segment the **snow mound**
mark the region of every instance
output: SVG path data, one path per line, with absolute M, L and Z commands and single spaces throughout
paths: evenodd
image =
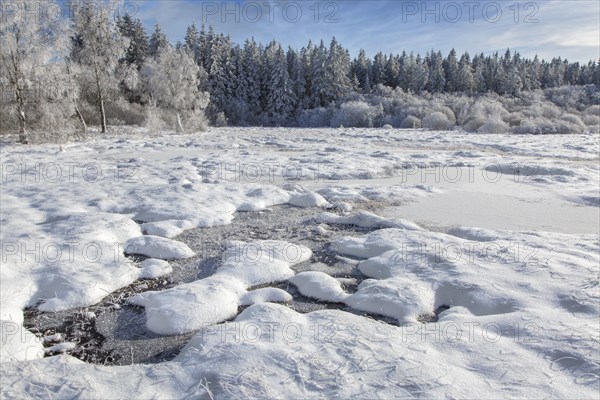
M 381 229 L 361 237 L 346 237 L 336 240 L 332 245 L 337 252 L 346 255 L 359 258 L 366 259 L 377 256 L 387 251 L 395 249 L 399 247 L 399 241 L 405 237 L 405 231 L 397 229 Z
M 193 228 L 194 224 L 190 221 L 186 220 L 163 220 L 165 221 L 150 222 L 141 224 L 141 227 L 144 234 L 148 235 L 159 236 L 168 238 L 172 238 L 179 235 L 184 231 Z
M 193 257 L 196 254 L 184 243 L 158 236 L 147 235 L 129 239 L 125 244 L 125 254 L 138 254 L 154 258 L 164 259 L 180 259 Z
M 269 288 L 262 288 L 251 291 L 243 295 L 240 301 L 240 305 L 244 306 L 251 305 L 259 303 L 272 302 L 288 302 L 292 301 L 293 297 L 287 292 L 281 289 L 277 288 L 267 287 Z
M 296 286 L 302 295 L 315 299 L 328 302 L 343 302 L 349 295 L 342 289 L 341 282 L 338 280 L 325 273 L 317 271 L 304 271 L 306 272 L 301 272 L 290 278 L 288 281 Z
M 163 260 L 155 259 L 151 258 L 143 261 L 141 265 L 140 278 L 145 279 L 153 279 L 161 277 L 169 274 L 172 272 L 172 268 L 168 262 Z
M 434 299 L 435 293 L 429 285 L 416 281 L 410 277 L 396 277 L 392 279 L 378 280 L 368 279 L 363 281 L 359 286 L 357 291 L 345 300 L 346 304 L 354 309 L 367 312 L 390 317 L 397 319 L 399 323 L 416 323 L 418 315 L 430 312 L 434 309 Z
M 45 349 L 45 352 L 49 354 L 58 353 L 64 353 L 71 350 L 75 349 L 77 347 L 76 343 L 70 342 L 65 342 L 57 344 Z
M 267 301 L 274 299 L 278 301 L 288 301 L 289 297 L 278 291 L 257 291 L 253 294 L 248 294 L 247 288 L 286 280 L 295 274 L 290 267 L 294 264 L 308 260 L 312 254 L 310 250 L 303 246 L 280 241 L 259 241 L 247 243 L 230 241 L 223 257 L 223 263 L 212 276 L 195 282 L 180 285 L 164 291 L 152 291 L 139 294 L 129 299 L 130 303 L 145 307 L 148 329 L 159 334 L 176 334 L 198 330 L 205 326 L 221 322 L 236 315 L 239 306 L 262 300 Z
M 331 206 L 329 202 L 324 198 L 320 194 L 303 189 L 298 189 L 290 191 L 290 197 L 287 203 L 294 206 L 307 208 L 310 207 L 320 207 L 322 208 Z

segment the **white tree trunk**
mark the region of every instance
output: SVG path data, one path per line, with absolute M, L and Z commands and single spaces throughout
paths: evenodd
M 176 131 L 179 133 L 183 133 L 184 131 L 182 124 L 180 114 L 178 110 L 177 112 L 177 116 Z

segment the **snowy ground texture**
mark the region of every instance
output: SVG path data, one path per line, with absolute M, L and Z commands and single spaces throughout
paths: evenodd
M 0 154 L 2 160 L 1 393 L 3 398 L 239 398 L 375 397 L 524 398 L 597 398 L 600 391 L 599 135 L 526 136 L 374 129 L 295 129 L 221 128 L 197 135 L 152 135 L 140 130 L 61 146 L 20 146 L 3 143 Z M 33 314 L 52 316 L 78 309 L 87 320 L 101 318 L 89 309 L 137 282 L 138 292 L 113 305 L 142 313 L 146 330 L 157 338 L 189 334 L 191 338 L 174 359 L 158 363 L 111 366 L 87 363 L 72 356 L 81 344 L 57 334 L 43 338 L 26 316 Z M 307 235 L 294 241 L 267 223 L 261 235 L 219 242 L 222 251 L 215 270 L 200 276 L 201 261 L 208 259 L 201 238 L 243 213 L 266 211 L 281 204 L 306 209 L 303 220 L 285 222 L 303 228 Z M 186 259 L 198 264 L 199 278 L 178 285 L 160 286 Z M 307 244 L 322 242 L 338 264 L 323 263 Z M 304 313 L 292 306 L 299 294 L 324 307 Z

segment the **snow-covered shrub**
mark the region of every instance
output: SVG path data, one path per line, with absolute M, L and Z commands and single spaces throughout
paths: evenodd
M 146 112 L 145 119 L 143 125 L 145 127 L 151 132 L 157 132 L 163 130 L 165 127 L 165 121 L 161 118 L 161 114 L 160 110 L 155 107 L 147 107 Z
M 408 115 L 401 123 L 401 128 L 408 129 L 417 129 L 422 127 L 422 124 L 420 119 L 412 115 Z
M 470 110 L 474 102 L 473 98 L 466 95 L 456 95 L 449 100 L 448 106 L 454 113 L 456 117 L 456 121 L 460 124 L 462 124 L 468 116 Z
M 107 125 L 112 126 L 126 126 L 127 124 L 123 120 L 116 118 L 108 118 L 107 123 Z
M 423 127 L 430 130 L 449 130 L 452 128 L 452 124 L 444 113 L 440 112 L 435 112 L 423 118 Z
M 465 130 L 472 132 L 476 132 L 485 124 L 490 120 L 503 120 L 509 113 L 499 101 L 489 98 L 481 98 L 474 103 L 467 114 L 461 122 Z
M 596 133 L 596 134 L 600 133 L 600 125 L 591 125 L 587 127 L 588 131 L 592 133 Z
M 393 126 L 389 124 L 386 124 L 381 127 L 384 129 L 393 129 Z
M 318 108 L 310 109 L 302 111 L 297 120 L 299 126 L 304 127 L 326 127 L 330 126 L 331 116 L 331 110 L 323 107 Z
M 28 113 L 31 119 L 29 125 L 31 129 L 30 135 L 31 143 L 63 143 L 69 140 L 75 131 L 77 120 L 69 118 L 71 115 L 70 108 L 64 107 L 59 103 L 55 104 L 47 102 L 40 102 Z
M 477 132 L 481 126 L 483 126 L 486 122 L 487 118 L 484 116 L 480 114 L 473 116 L 469 119 L 467 121 L 463 126 L 463 129 L 469 132 Z
M 249 108 L 247 103 L 243 100 L 239 99 L 234 99 L 228 103 L 224 106 L 227 119 L 232 125 L 238 126 L 247 124 L 250 116 Z
M 511 112 L 503 117 L 503 121 L 509 124 L 510 127 L 520 126 L 522 121 L 526 118 L 525 117 L 521 112 Z
M 584 123 L 578 115 L 572 114 L 565 114 L 561 116 L 560 120 L 576 125 L 583 129 L 585 129 L 585 125 Z
M 592 105 L 597 104 L 600 100 L 600 96 L 597 85 L 570 86 L 564 86 L 546 89 L 544 91 L 545 97 L 564 110 L 573 110 L 580 111 Z
M 549 102 L 544 102 L 542 103 L 535 103 L 528 107 L 523 110 L 523 112 L 526 116 L 534 118 L 538 117 L 542 117 L 548 119 L 555 119 L 559 117 L 563 112 L 555 105 Z
M 494 134 L 498 134 L 507 133 L 509 130 L 509 126 L 506 122 L 496 117 L 485 122 L 482 126 L 478 128 L 477 132 L 482 133 Z
M 549 120 L 543 117 L 534 117 L 523 121 L 520 126 L 512 128 L 512 132 L 519 134 L 552 134 L 557 132 L 556 126 Z
M 225 127 L 228 125 L 228 121 L 224 113 L 225 112 L 220 112 L 215 116 L 214 126 L 219 127 Z
M 145 119 L 145 111 L 142 105 L 135 103 L 131 103 L 122 98 L 121 98 L 116 101 L 107 102 L 105 105 L 105 111 L 109 125 L 117 126 L 122 125 L 131 125 L 142 126 Z
M 437 105 L 433 107 L 434 112 L 440 112 L 444 114 L 447 118 L 449 122 L 450 121 L 451 125 L 455 125 L 456 123 L 456 118 L 454 113 L 449 107 L 442 105 Z
M 600 125 L 600 116 L 592 115 L 584 115 L 583 118 L 583 122 L 588 126 Z
M 361 101 L 351 101 L 341 105 L 339 110 L 336 111 L 331 121 L 331 127 L 338 127 L 342 125 L 349 127 L 373 127 L 373 118 L 375 114 L 375 111 L 373 107 L 366 103 Z
M 595 116 L 600 117 L 600 105 L 593 105 L 584 110 L 583 115 L 586 116 Z
M 199 132 L 206 131 L 209 125 L 208 120 L 203 110 L 189 110 L 182 113 L 183 124 L 187 132 Z
M 566 134 L 573 134 L 582 133 L 586 130 L 586 126 L 577 115 L 571 114 L 564 114 L 560 119 L 556 121 L 556 127 L 557 133 Z
M 557 120 L 555 123 L 556 129 L 556 133 L 563 134 L 576 134 L 583 133 L 586 129 L 585 125 L 583 128 L 578 125 L 562 120 Z
M 98 112 L 96 106 L 86 101 L 83 101 L 78 104 L 81 113 L 87 125 L 100 125 L 100 120 Z
M 18 123 L 14 107 L 9 107 L 4 104 L 0 108 L 0 134 L 4 135 L 9 134 L 18 130 Z

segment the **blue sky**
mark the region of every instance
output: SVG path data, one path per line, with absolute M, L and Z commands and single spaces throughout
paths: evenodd
M 468 50 L 471 54 L 482 52 L 486 54 L 511 48 L 528 57 L 538 56 L 549 59 L 557 55 L 575 62 L 600 58 L 600 0 L 540 1 L 473 1 L 469 0 L 443 1 L 371 0 L 367 1 L 345 0 L 332 1 L 316 0 L 199 1 L 179 0 L 126 0 L 137 5 L 136 17 L 142 19 L 149 29 L 158 21 L 173 42 L 183 39 L 187 26 L 193 22 L 199 26 L 203 23 L 212 24 L 218 32 L 230 34 L 234 41 L 240 43 L 252 36 L 265 43 L 273 39 L 296 48 L 303 46 L 311 39 L 316 42 L 322 38 L 328 43 L 333 35 L 354 55 L 363 47 L 371 57 L 377 52 L 398 53 L 403 50 L 424 53 L 432 48 L 447 53 L 453 46 L 460 53 Z

